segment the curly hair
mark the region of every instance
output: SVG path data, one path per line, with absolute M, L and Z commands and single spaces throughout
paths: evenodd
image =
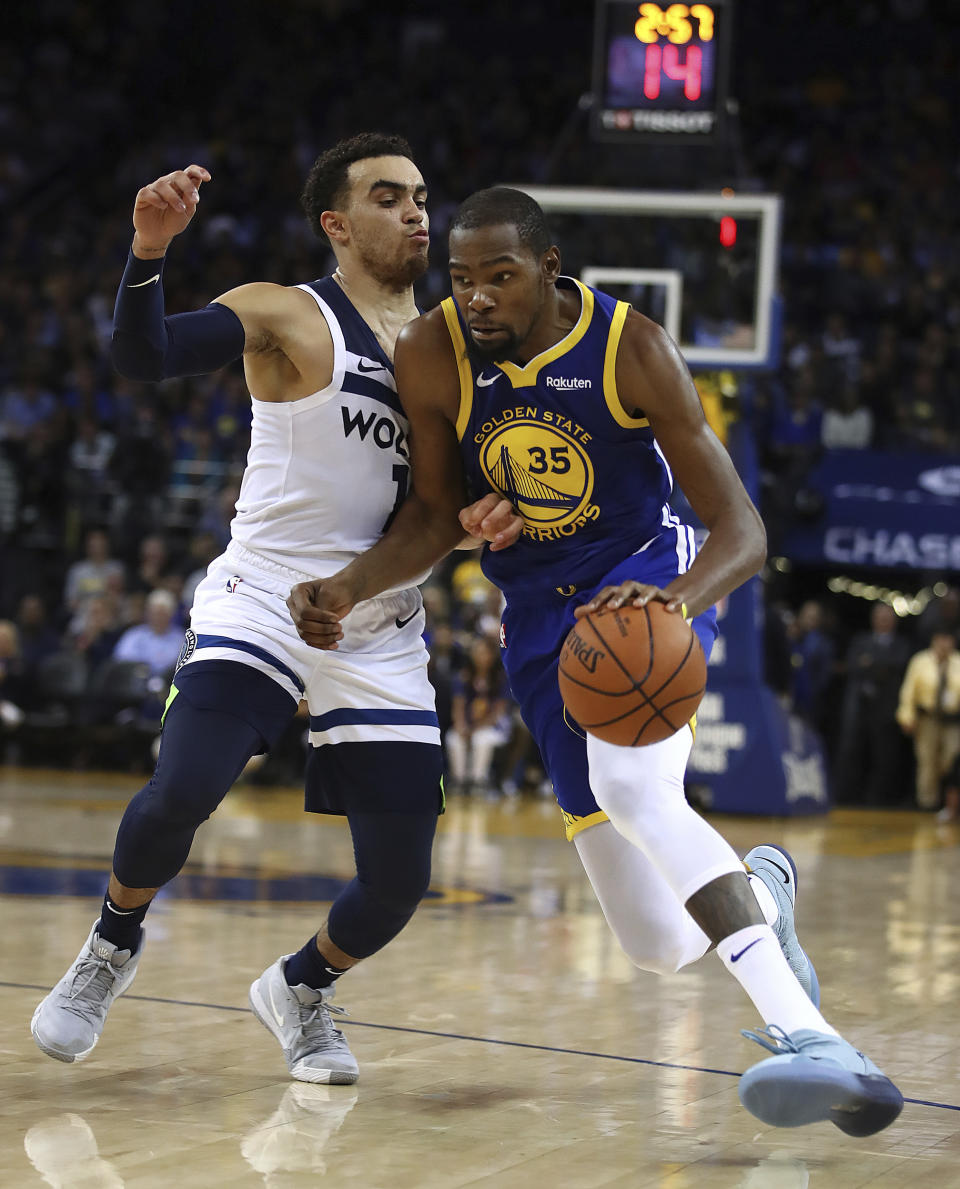
M 350 165 L 357 161 L 380 156 L 398 156 L 413 159 L 411 147 L 405 139 L 398 135 L 370 132 L 364 132 L 339 142 L 322 153 L 316 160 L 310 170 L 301 195 L 301 203 L 311 228 L 318 237 L 327 238 L 320 221 L 322 212 L 340 207 L 347 198 L 348 172 Z

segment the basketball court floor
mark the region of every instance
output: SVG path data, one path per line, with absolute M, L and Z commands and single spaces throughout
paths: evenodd
M 97 912 L 117 819 L 138 778 L 0 768 L 0 1050 L 0 1187 L 199 1189 L 330 1185 L 386 1189 L 664 1187 L 668 1189 L 833 1189 L 960 1186 L 960 898 L 957 894 L 959 830 L 913 813 L 837 811 L 826 820 L 722 819 L 718 823 L 741 853 L 760 840 L 785 844 L 800 871 L 799 932 L 819 971 L 826 1015 L 897 1081 L 908 1101 L 900 1120 L 879 1136 L 855 1141 L 826 1124 L 794 1131 L 768 1129 L 740 1108 L 736 1074 L 765 1054 L 738 1033 L 759 1023 L 750 1004 L 711 954 L 686 973 L 663 979 L 634 970 L 618 952 L 550 803 L 455 802 L 441 823 L 431 895 L 401 938 L 341 981 L 338 999 L 351 1013 L 344 1027 L 362 1070 L 356 1087 L 321 1087 L 291 1082 L 275 1041 L 247 1010 L 247 986 L 278 954 L 296 949 L 322 920 L 326 905 L 352 869 L 349 834 L 339 821 L 303 816 L 297 791 L 239 787 L 198 836 L 187 871 L 162 896 L 148 918 L 147 950 L 135 984 L 114 1006 L 102 1041 L 84 1064 L 65 1066 L 41 1055 L 28 1033 L 33 1007 L 74 958 Z

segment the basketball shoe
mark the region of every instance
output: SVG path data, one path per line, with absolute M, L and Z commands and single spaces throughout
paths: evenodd
M 78 957 L 64 976 L 36 1009 L 31 1022 L 31 1032 L 38 1047 L 47 1055 L 67 1063 L 83 1060 L 92 1050 L 100 1038 L 108 1011 L 114 1000 L 128 989 L 135 976 L 144 945 L 144 934 L 141 929 L 139 946 L 133 955 L 129 950 L 118 951 L 115 945 L 101 938 L 97 932 L 98 920 Z
M 801 947 L 797 936 L 795 922 L 795 906 L 797 886 L 797 873 L 793 859 L 785 849 L 772 844 L 761 844 L 749 851 L 743 861 L 749 873 L 756 876 L 770 891 L 777 905 L 778 915 L 773 928 L 788 964 L 805 992 L 816 1007 L 820 1006 L 820 987 L 814 966 Z
M 358 1065 L 341 1031 L 334 1026 L 330 1013 L 344 1014 L 342 1008 L 332 1005 L 333 987 L 316 990 L 301 984 L 292 988 L 286 982 L 284 968 L 290 954 L 279 959 L 251 984 L 249 995 L 252 1010 L 259 1020 L 280 1042 L 290 1074 L 299 1081 L 330 1084 L 353 1084 L 359 1076 Z
M 892 1123 L 903 1109 L 903 1098 L 896 1086 L 865 1056 L 840 1037 L 806 1029 L 789 1034 L 772 1025 L 756 1032 L 744 1030 L 742 1034 L 775 1054 L 755 1064 L 742 1075 L 739 1084 L 739 1096 L 744 1107 L 760 1120 L 771 1126 L 794 1127 L 820 1121 L 830 1121 L 847 1134 L 858 1137 L 871 1135 Z

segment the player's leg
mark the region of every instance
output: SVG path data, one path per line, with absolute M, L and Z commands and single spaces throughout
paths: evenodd
M 360 604 L 345 621 L 340 650 L 323 654 L 308 682 L 311 751 L 307 768 L 306 809 L 317 813 L 346 814 L 352 830 L 358 874 L 337 898 L 323 927 L 294 954 L 282 956 L 250 986 L 250 1000 L 254 1013 L 280 1043 L 291 1075 L 300 1081 L 352 1083 L 358 1077 L 357 1063 L 330 1016 L 336 979 L 353 965 L 381 948 L 407 923 L 429 882 L 431 846 L 442 801 L 443 759 L 433 691 L 428 679 L 420 595 L 415 589 Z
M 432 845 L 441 803 L 442 751 L 437 744 L 380 742 L 320 748 L 309 757 L 308 798 L 319 779 L 325 783 L 324 801 L 339 803 L 342 795 L 355 804 L 346 810 L 354 845 L 356 875 L 335 899 L 326 922 L 296 953 L 280 957 L 250 988 L 250 1003 L 256 1015 L 281 1043 L 292 1076 L 303 1081 L 344 1084 L 356 1082 L 359 1067 L 343 1036 L 329 1015 L 339 1010 L 332 1002 L 337 980 L 359 962 L 380 950 L 405 927 L 429 887 Z
M 142 952 L 142 924 L 156 891 L 179 872 L 186 860 L 197 828 L 217 807 L 251 756 L 269 745 L 297 709 L 292 697 L 264 674 L 237 662 L 219 661 L 186 666 L 177 677 L 164 720 L 157 766 L 151 779 L 129 802 L 118 829 L 111 878 L 99 917 L 72 967 L 36 1009 L 30 1030 L 43 1052 L 67 1063 L 83 1059 L 97 1043 L 112 1001 L 127 989 L 135 976 Z
M 658 974 L 674 973 L 702 956 L 710 946 L 710 940 L 684 908 L 673 891 L 644 853 L 617 832 L 609 821 L 601 821 L 577 833 L 573 840 L 586 873 L 600 904 L 606 921 L 628 959 L 639 968 Z
M 618 831 L 644 853 L 715 946 L 724 966 L 741 984 L 768 1027 L 778 1030 L 793 1048 L 752 1068 L 744 1077 L 740 1095 L 748 1109 L 772 1125 L 794 1125 L 828 1118 L 852 1133 L 867 1134 L 891 1123 L 903 1105 L 898 1091 L 871 1063 L 840 1038 L 805 994 L 761 912 L 740 860 L 722 837 L 686 803 L 682 781 L 693 735 L 685 728 L 663 742 L 639 749 L 618 747 L 589 736 L 587 743 L 591 786 L 597 801 Z M 843 1113 L 833 1111 L 839 1101 Z

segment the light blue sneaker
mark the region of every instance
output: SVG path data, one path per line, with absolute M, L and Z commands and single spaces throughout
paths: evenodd
M 903 1098 L 896 1086 L 867 1058 L 840 1037 L 812 1030 L 799 1030 L 789 1035 L 775 1025 L 754 1032 L 745 1030 L 741 1033 L 776 1055 L 760 1061 L 742 1074 L 739 1085 L 739 1100 L 751 1114 L 770 1126 L 795 1127 L 821 1121 L 830 1121 L 847 1134 L 859 1137 L 871 1135 L 890 1125 L 902 1111 Z
M 785 957 L 804 991 L 816 1007 L 820 1007 L 820 987 L 814 966 L 801 947 L 797 936 L 795 924 L 795 908 L 797 885 L 797 871 L 792 857 L 784 848 L 771 844 L 761 844 L 749 851 L 743 861 L 749 872 L 762 881 L 772 894 L 777 904 L 779 914 L 773 928 Z

